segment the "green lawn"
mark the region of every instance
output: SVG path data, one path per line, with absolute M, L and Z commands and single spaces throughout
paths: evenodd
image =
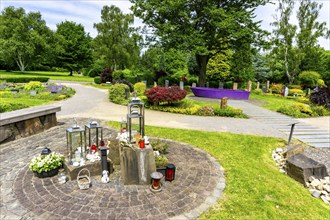
M 253 220 L 266 219 L 330 219 L 330 206 L 323 203 L 320 199 L 316 199 L 312 197 L 307 189 L 297 182 L 285 175 L 280 173 L 274 163 L 271 157 L 271 151 L 277 147 L 281 147 L 285 145 L 285 141 L 274 138 L 245 135 L 241 135 L 226 133 L 196 131 L 177 129 L 172 129 L 146 126 L 146 134 L 149 136 L 165 138 L 187 143 L 195 146 L 205 151 L 214 157 L 225 168 L 226 187 L 223 195 L 214 206 L 200 216 L 200 219 L 249 219 Z M 119 129 L 119 123 L 115 122 L 109 122 L 109 126 Z
M 284 106 L 288 106 L 292 105 L 296 103 L 300 103 L 300 102 L 294 99 L 289 99 L 284 97 L 280 97 L 269 95 L 259 95 L 252 93 L 250 94 L 250 98 L 251 98 L 266 102 L 267 104 L 262 105 L 264 108 L 275 111 L 281 107 Z
M 27 71 L 23 73 L 22 73 L 18 71 L 7 72 L 2 70 L 0 70 L 0 78 L 3 77 L 20 77 L 29 76 L 48 77 L 52 80 L 70 81 L 85 82 L 94 82 L 94 79 L 90 77 L 76 74 L 72 75 L 74 76 L 69 76 L 69 72 L 60 72 L 40 71 Z

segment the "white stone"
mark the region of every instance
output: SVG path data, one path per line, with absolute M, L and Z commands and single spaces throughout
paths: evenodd
M 330 185 L 325 185 L 324 184 L 323 189 L 329 193 L 330 193 Z
M 320 191 L 316 190 L 314 190 L 314 192 L 312 194 L 313 197 L 318 198 L 320 197 L 321 193 Z
M 329 204 L 330 198 L 329 196 L 325 196 L 323 195 L 319 197 L 326 203 Z
M 329 182 L 330 182 L 330 177 L 328 176 L 327 175 L 324 179 Z
M 320 184 L 320 181 L 318 179 L 315 179 L 311 182 L 311 186 L 316 187 Z
M 322 189 L 321 194 L 326 196 L 327 194 L 328 196 L 328 192 L 323 190 Z
M 323 183 L 321 182 L 315 187 L 319 190 L 323 190 Z
M 282 173 L 286 173 L 287 172 L 283 169 L 280 169 L 278 170 Z
M 278 155 L 277 154 L 274 158 L 275 161 L 279 161 L 281 158 L 282 157 Z
M 311 182 L 316 179 L 314 176 L 310 176 L 309 178 L 309 182 Z
M 283 149 L 282 148 L 278 148 L 274 151 L 277 153 L 283 153 Z

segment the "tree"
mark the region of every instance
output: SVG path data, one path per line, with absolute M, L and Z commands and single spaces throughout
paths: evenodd
M 329 36 L 330 32 L 326 27 L 326 22 L 321 23 L 316 20 L 319 16 L 319 12 L 322 8 L 322 4 L 319 4 L 310 0 L 300 0 L 300 4 L 299 9 L 297 13 L 297 19 L 298 17 L 300 31 L 297 35 L 297 45 L 300 50 L 304 53 L 303 59 L 300 65 L 300 71 L 308 70 L 312 70 L 317 71 L 320 65 L 320 60 L 321 52 L 318 48 L 319 46 L 317 40 L 320 37 Z
M 0 16 L 0 56 L 4 63 L 9 66 L 13 66 L 15 62 L 18 66 L 21 72 L 24 72 L 27 67 L 31 64 L 40 62 L 43 58 L 43 56 L 50 48 L 49 41 L 52 37 L 53 33 L 46 25 L 39 12 L 31 12 L 27 14 L 23 8 L 6 7 L 2 12 Z
M 210 59 L 208 63 L 207 68 L 206 75 L 207 73 L 207 79 L 211 81 L 215 81 L 219 82 L 220 81 L 224 82 L 225 81 L 231 80 L 231 67 L 232 51 L 230 50 L 225 50 L 222 52 L 217 54 L 211 58 Z
M 166 47 L 192 51 L 195 55 L 199 71 L 199 86 L 204 86 L 206 81 L 206 70 L 209 59 L 218 53 L 228 49 L 238 47 L 240 42 L 245 39 L 250 39 L 252 43 L 256 43 L 265 33 L 259 27 L 259 22 L 254 22 L 254 9 L 258 6 L 266 3 L 266 0 L 252 0 L 238 1 L 226 0 L 222 1 L 210 0 L 206 1 L 202 0 L 155 0 L 151 1 L 139 0 L 129 0 L 134 4 L 132 8 L 136 16 L 141 18 L 145 24 L 149 26 L 156 40 L 160 41 L 162 45 Z
M 134 16 L 131 14 L 123 14 L 119 8 L 115 6 L 111 5 L 112 6 L 104 6 L 101 12 L 101 22 L 93 24 L 95 29 L 96 27 L 98 34 L 94 40 L 94 46 L 97 56 L 103 56 L 106 62 L 108 67 L 114 69 L 122 69 L 129 68 L 138 62 L 139 56 L 140 51 L 139 44 L 142 38 L 137 34 L 137 30 L 131 26 L 134 22 Z
M 77 24 L 74 22 L 68 21 L 57 24 L 56 36 L 58 41 L 57 56 L 58 65 L 60 65 L 65 68 L 66 68 L 70 71 L 70 75 L 72 75 L 73 71 L 77 71 L 91 63 L 92 58 L 91 41 L 91 37 L 85 32 L 84 28 L 81 24 Z
M 273 75 L 271 70 L 267 64 L 267 60 L 266 56 L 259 53 L 258 53 L 254 56 L 253 61 L 253 66 L 255 74 L 255 79 L 259 82 L 265 82 L 271 78 L 272 76 Z
M 299 71 L 299 66 L 301 62 L 302 58 L 302 54 L 300 50 L 294 47 L 293 42 L 294 44 L 294 39 L 296 35 L 297 26 L 290 24 L 289 20 L 294 8 L 294 0 L 279 0 L 279 6 L 277 10 L 279 13 L 279 17 L 275 16 L 276 21 L 271 24 L 277 28 L 273 31 L 274 35 L 274 42 L 275 46 L 273 49 L 272 53 L 277 54 L 279 59 L 282 59 L 284 63 L 284 70 L 287 77 L 289 83 L 292 84 L 294 81 Z

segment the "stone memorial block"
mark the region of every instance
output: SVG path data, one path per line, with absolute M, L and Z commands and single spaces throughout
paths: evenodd
M 154 87 L 157 87 L 157 82 L 154 81 Z
M 270 81 L 268 79 L 266 82 L 266 86 L 267 92 L 269 90 L 270 86 Z
M 238 83 L 233 83 L 233 90 L 237 90 L 238 86 Z
M 35 96 L 37 93 L 37 91 L 30 91 L 30 95 L 33 96 Z
M 192 87 L 196 87 L 196 83 L 192 83 Z
M 248 82 L 248 86 L 247 90 L 250 92 L 252 88 L 252 81 L 250 79 Z
M 220 104 L 220 108 L 223 109 L 225 109 L 227 106 L 228 98 L 227 97 L 223 97 L 221 100 Z
M 165 80 L 165 87 L 169 87 L 169 80 Z
M 118 139 L 110 139 L 108 143 L 108 150 L 109 148 L 108 158 L 110 158 L 114 165 L 120 165 L 120 155 L 119 151 L 120 153 L 119 146 L 120 148 L 119 141 Z
M 141 81 L 144 83 L 145 87 L 146 90 L 147 87 L 147 81 L 145 80 Z
M 322 179 L 327 176 L 328 176 L 327 171 L 327 170 L 324 164 L 319 163 L 308 157 L 303 154 L 297 154 L 287 159 L 286 164 L 287 168 L 286 170 L 288 175 L 297 181 L 305 185 L 310 177 L 313 176 L 318 179 Z
M 183 90 L 184 88 L 184 82 L 182 81 L 180 81 L 180 89 Z
M 223 82 L 219 82 L 219 89 L 223 89 L 224 85 L 224 83 Z
M 257 82 L 257 88 L 255 89 L 259 89 L 260 87 L 260 82 Z

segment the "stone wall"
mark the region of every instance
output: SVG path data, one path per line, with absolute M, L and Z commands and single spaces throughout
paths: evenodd
M 0 127 L 0 144 L 20 138 L 25 137 L 42 132 L 43 131 L 57 125 L 57 122 L 56 113 L 51 113 L 49 114 L 40 116 L 20 121 L 7 124 Z

